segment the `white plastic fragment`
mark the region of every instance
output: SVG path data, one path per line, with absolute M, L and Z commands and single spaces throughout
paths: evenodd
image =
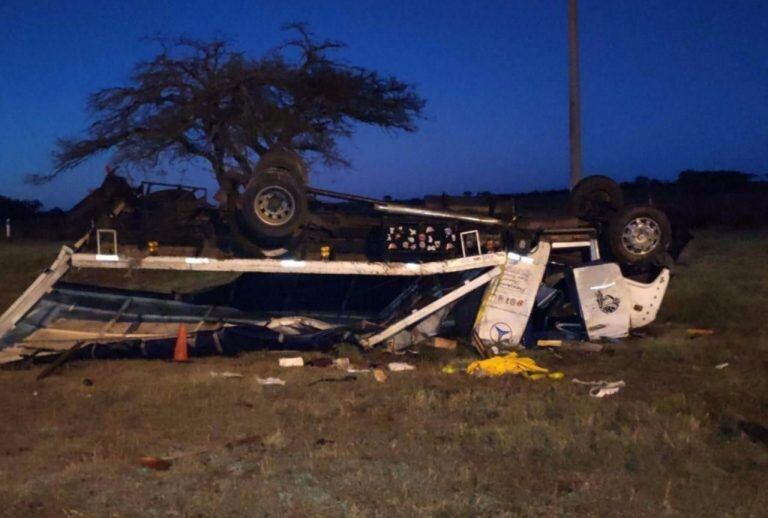
M 271 377 L 265 378 L 261 378 L 257 376 L 256 381 L 261 385 L 277 385 L 282 386 L 286 384 L 286 382 L 279 378 Z
M 350 362 L 349 358 L 343 357 L 339 358 L 334 359 L 333 363 L 334 367 L 344 371 L 348 370 L 350 366 Z
M 392 362 L 388 364 L 388 369 L 393 372 L 399 372 L 406 371 L 415 370 L 415 366 L 404 362 Z
M 244 376 L 240 373 L 228 371 L 216 372 L 218 371 L 210 371 L 210 375 L 213 377 L 230 378 L 241 378 Z
M 621 388 L 625 387 L 626 383 L 622 380 L 611 382 L 602 380 L 598 381 L 584 381 L 574 378 L 571 382 L 578 384 L 590 386 L 589 395 L 595 398 L 601 398 L 615 394 L 619 392 Z
M 727 362 L 723 363 L 722 363 L 715 366 L 715 369 L 721 370 L 729 366 L 729 363 Z
M 287 358 L 279 358 L 279 367 L 300 367 L 304 366 L 304 361 L 302 357 L 291 357 Z
M 621 388 L 625 386 L 625 383 L 622 381 L 618 381 L 620 382 L 610 383 L 604 386 L 598 387 L 593 387 L 589 393 L 591 397 L 600 398 L 618 393 Z

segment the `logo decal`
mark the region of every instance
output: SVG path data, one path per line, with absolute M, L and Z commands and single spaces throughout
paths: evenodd
M 600 289 L 596 293 L 596 297 L 598 306 L 603 313 L 609 314 L 615 312 L 619 308 L 620 304 L 620 299 L 611 295 L 604 295 Z
M 512 332 L 511 327 L 506 323 L 500 322 L 492 325 L 491 329 L 490 334 L 491 339 L 496 342 L 501 342 L 509 339 Z

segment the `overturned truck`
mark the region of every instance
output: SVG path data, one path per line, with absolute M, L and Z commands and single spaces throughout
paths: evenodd
M 115 183 L 127 182 L 110 171 L 106 180 L 120 196 L 98 204 L 102 214 L 90 214 L 94 227 L 72 247 L 64 247 L 53 265 L 0 317 L 0 362 L 78 349 L 82 355 L 168 356 L 180 323 L 190 327 L 192 354 L 227 354 L 253 347 L 327 347 L 342 341 L 369 348 L 384 344 L 399 350 L 435 334 L 469 338 L 482 351 L 499 351 L 521 345 L 530 347 L 547 338 L 596 339 L 621 337 L 655 319 L 670 279 L 673 228 L 662 210 L 650 205 L 625 205 L 620 186 L 605 176 L 587 177 L 572 190 L 568 205 L 545 215 L 517 213 L 514 197 L 460 197 L 434 196 L 401 204 L 312 188 L 307 183 L 307 170 L 299 157 L 285 150 L 264 156 L 251 179 L 235 175 L 217 196 L 218 206 L 210 205 L 205 189 L 144 182 L 138 189 L 114 188 Z M 222 286 L 172 298 L 154 293 L 104 289 L 61 281 L 71 268 L 238 273 L 238 278 Z

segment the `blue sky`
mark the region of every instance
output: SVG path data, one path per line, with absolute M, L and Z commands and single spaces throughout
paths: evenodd
M 318 186 L 374 196 L 493 190 L 503 192 L 565 187 L 568 173 L 566 0 L 494 1 L 272 1 L 35 1 L 5 0 L 0 8 L 0 195 L 40 199 L 48 205 L 69 206 L 99 183 L 107 157 L 92 160 L 40 189 L 21 182 L 24 173 L 48 171 L 56 137 L 78 135 L 90 122 L 84 105 L 88 93 L 124 82 L 135 62 L 152 57 L 157 49 L 145 36 L 231 37 L 242 50 L 259 55 L 285 38 L 280 28 L 284 22 L 305 21 L 317 35 L 344 40 L 349 46 L 339 55 L 349 61 L 395 75 L 415 85 L 428 102 L 419 133 L 392 135 L 375 128 L 362 128 L 343 148 L 353 163 L 351 170 L 316 170 L 311 181 Z M 768 1 L 628 1 L 580 0 L 584 170 L 626 180 L 641 174 L 670 180 L 682 169 L 735 169 L 768 174 Z M 210 184 L 210 178 L 187 174 L 187 182 Z

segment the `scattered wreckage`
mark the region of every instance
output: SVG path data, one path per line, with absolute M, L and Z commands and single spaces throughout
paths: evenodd
M 292 154 L 266 155 L 253 178 L 243 181 L 238 195 L 219 196 L 220 207 L 209 205 L 205 189 L 144 182 L 138 190 L 110 171 L 103 187 L 75 208 L 80 212 L 92 211 L 93 228 L 72 247 L 64 247 L 54 262 L 0 318 L 0 363 L 77 350 L 79 355 L 170 357 L 180 323 L 190 328 L 190 354 L 232 354 L 248 348 L 325 348 L 344 341 L 368 348 L 385 344 L 396 350 L 437 334 L 471 338 L 479 350 L 499 352 L 521 345 L 534 346 L 541 340 L 563 337 L 591 340 L 626 337 L 630 330 L 654 322 L 670 279 L 671 225 L 662 211 L 650 205 L 624 206 L 621 188 L 607 177 L 587 177 L 572 190 L 568 216 L 542 218 L 517 214 L 513 197 L 429 197 L 414 203 L 393 203 L 307 187 L 304 163 Z M 60 281 L 71 268 L 240 273 L 234 282 L 180 297 L 77 285 Z

